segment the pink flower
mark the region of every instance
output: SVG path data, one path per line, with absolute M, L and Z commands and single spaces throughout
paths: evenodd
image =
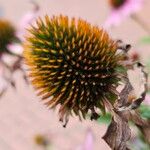
M 28 12 L 24 15 L 19 23 L 16 34 L 16 36 L 22 41 L 26 40 L 24 38 L 24 36 L 29 25 L 34 22 L 38 15 L 39 11 L 39 7 L 36 3 L 32 3 L 34 4 L 34 6 L 33 10 L 32 10 Z
M 117 7 L 113 6 L 112 5 L 112 9 L 110 15 L 107 19 L 105 23 L 104 24 L 104 28 L 110 28 L 110 27 L 119 25 L 124 19 L 130 16 L 140 10 L 142 6 L 143 2 L 143 0 L 121 0 L 126 2 L 121 3 L 123 4 Z
M 20 21 L 18 27 L 17 26 L 16 36 L 22 43 L 25 39 L 24 37 L 27 29 L 29 25 L 35 21 L 37 16 L 38 16 L 39 11 L 39 7 L 36 3 L 32 3 L 34 4 L 34 6 L 33 10 L 30 11 L 25 14 Z M 21 55 L 23 51 L 23 48 L 21 43 L 12 43 L 8 45 L 7 46 L 8 50 L 12 53 L 19 55 Z
M 12 53 L 19 55 L 22 55 L 23 52 L 23 48 L 21 44 L 17 43 L 14 43 L 7 45 L 7 49 Z
M 19 42 L 12 42 L 7 45 L 6 44 L 7 51 L 2 52 L 0 55 L 0 95 L 1 97 L 6 90 L 9 84 L 10 85 L 11 84 L 14 88 L 15 86 L 15 82 L 13 78 L 13 75 L 16 70 L 18 70 L 22 71 L 23 75 L 23 79 L 24 77 L 25 81 L 27 81 L 24 68 L 23 69 L 22 60 L 22 54 L 23 50 L 22 43 L 24 40 L 24 35 L 29 24 L 33 23 L 33 22 L 36 18 L 39 11 L 39 7 L 36 3 L 32 3 L 34 4 L 34 8 L 33 10 L 26 13 L 22 18 L 19 24 L 15 35 L 19 40 Z
M 94 137 L 92 132 L 91 129 L 88 129 L 85 139 L 83 145 L 80 145 L 80 146 L 75 149 L 77 150 L 94 150 Z

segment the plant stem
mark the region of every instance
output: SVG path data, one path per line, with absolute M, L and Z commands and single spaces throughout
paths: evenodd
M 130 17 L 137 23 L 137 24 L 141 26 L 142 29 L 150 35 L 150 29 L 143 21 L 140 17 L 135 14 Z

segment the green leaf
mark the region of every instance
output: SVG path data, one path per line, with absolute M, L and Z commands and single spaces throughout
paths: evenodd
M 106 113 L 105 115 L 99 117 L 98 121 L 97 119 L 98 123 L 100 123 L 109 124 L 111 120 L 111 116 L 110 113 Z
M 140 41 L 140 43 L 146 44 L 150 44 L 150 36 L 146 37 L 143 37 Z
M 146 119 L 150 119 L 150 106 L 148 105 L 141 105 L 139 109 L 141 116 Z
M 127 69 L 123 66 L 119 65 L 121 66 L 118 66 L 115 68 L 116 72 L 123 73 L 123 74 L 127 72 Z

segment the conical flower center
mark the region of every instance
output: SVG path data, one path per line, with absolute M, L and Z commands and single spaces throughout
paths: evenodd
M 52 99 L 46 103 L 47 105 L 53 108 L 60 104 L 61 106 L 59 111 L 60 115 L 60 119 L 62 120 L 68 116 L 68 113 L 73 112 L 79 116 L 81 111 L 83 118 L 87 113 L 89 109 L 94 112 L 93 109 L 96 108 L 102 109 L 105 106 L 101 102 L 107 99 L 113 102 L 118 96 L 115 91 L 119 81 L 121 80 L 118 68 L 122 67 L 120 63 L 123 60 L 124 54 L 118 53 L 117 48 L 117 43 L 111 39 L 107 33 L 101 29 L 95 26 L 93 26 L 83 20 L 71 19 L 65 16 L 55 16 L 50 19 L 47 15 L 44 22 L 41 19 L 37 20 L 37 26 L 30 29 L 31 35 L 27 38 L 27 42 L 25 46 L 24 56 L 27 64 L 28 64 L 31 72 L 30 75 L 33 79 L 32 82 L 35 88 L 39 91 L 38 95 L 42 95 L 42 100 L 52 97 Z
M 122 6 L 127 0 L 110 0 L 110 4 L 111 4 L 113 8 L 118 8 Z

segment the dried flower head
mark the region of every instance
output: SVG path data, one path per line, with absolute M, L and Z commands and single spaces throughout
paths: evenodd
M 12 24 L 5 20 L 0 20 L 0 52 L 6 51 L 7 49 L 7 45 L 11 43 L 15 38 L 16 40 L 15 33 L 15 29 L 12 25 Z
M 109 0 L 112 7 L 114 8 L 118 8 L 122 6 L 127 0 Z
M 111 102 L 117 98 L 117 93 L 116 88 L 120 79 L 120 75 L 118 67 L 121 67 L 121 62 L 124 58 L 124 54 L 118 51 L 118 47 L 117 42 L 113 41 L 106 32 L 96 26 L 92 26 L 88 23 L 80 19 L 78 20 L 74 19 L 69 19 L 67 17 L 61 16 L 55 16 L 50 19 L 47 15 L 45 18 L 45 22 L 38 18 L 36 26 L 32 26 L 30 30 L 30 34 L 27 38 L 27 41 L 25 45 L 24 55 L 26 62 L 30 69 L 30 77 L 33 77 L 32 83 L 37 90 L 39 91 L 38 95 L 42 95 L 42 100 L 49 99 L 46 103 L 49 107 L 54 108 L 60 104 L 60 108 L 59 110 L 60 116 L 60 120 L 68 120 L 68 116 L 73 113 L 80 117 L 85 117 L 88 111 L 91 110 L 94 115 L 96 113 L 94 108 L 104 109 L 104 102 L 106 98 Z

